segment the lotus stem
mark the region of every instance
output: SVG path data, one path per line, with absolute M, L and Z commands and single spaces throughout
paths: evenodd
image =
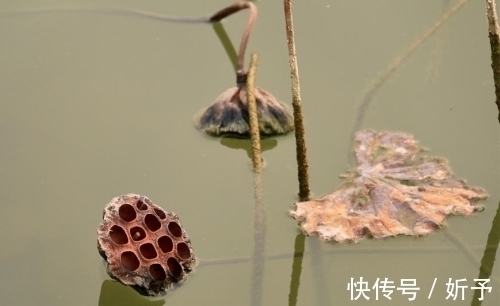
M 257 7 L 252 2 L 246 1 L 239 1 L 219 11 L 210 17 L 211 22 L 219 21 L 226 17 L 235 13 L 243 9 L 249 9 L 250 12 L 249 17 L 242 36 L 238 53 L 238 71 L 244 71 L 244 66 L 245 52 L 248 44 L 249 38 L 253 30 L 257 16 Z
M 284 0 L 284 7 L 286 27 L 286 34 L 288 46 L 289 62 L 291 74 L 292 90 L 292 102 L 295 128 L 296 150 L 296 155 L 298 167 L 299 193 L 299 198 L 301 201 L 305 201 L 309 200 L 310 194 L 308 168 L 307 153 L 305 139 L 305 134 L 302 111 L 302 103 L 300 93 L 300 87 L 299 76 L 295 43 L 293 22 L 291 6 L 292 8 L 291 0 Z
M 261 173 L 262 169 L 262 163 L 260 141 L 260 135 L 259 122 L 256 102 L 255 93 L 255 79 L 257 66 L 258 56 L 256 52 L 251 55 L 251 59 L 246 82 L 246 94 L 248 106 L 249 118 L 250 133 L 252 145 L 252 157 L 253 169 L 255 173 Z
M 500 123 L 500 45 L 499 28 L 495 2 L 494 0 L 486 0 L 487 15 L 489 35 L 491 51 L 491 58 L 492 62 L 491 66 L 493 71 L 493 75 L 495 87 L 496 103 L 498 110 L 498 120 Z
M 499 243 L 500 243 L 500 203 L 499 201 L 495 216 L 492 222 L 492 226 L 488 235 L 486 244 L 480 266 L 479 271 L 478 279 L 489 279 L 492 275 L 494 263 L 495 261 Z M 481 291 L 475 290 L 471 306 L 472 305 L 479 305 L 481 304 L 479 300 Z
M 35 13 L 73 12 L 82 12 L 103 13 L 137 17 L 146 19 L 166 22 L 187 23 L 211 23 L 212 21 L 207 16 L 201 17 L 175 16 L 171 15 L 165 15 L 146 11 L 113 7 L 85 6 L 59 6 L 61 7 L 37 8 L 33 8 L 14 10 L 0 11 L 0 16 L 4 16 Z
M 215 31 L 234 67 L 235 71 L 243 70 L 245 53 L 249 38 L 254 26 L 257 15 L 257 8 L 253 3 L 246 1 L 239 1 L 223 9 L 208 17 L 204 16 L 200 17 L 180 16 L 160 14 L 141 10 L 112 7 L 86 6 L 66 6 L 43 8 L 33 8 L 14 10 L 0 11 L 0 17 L 14 16 L 22 14 L 46 13 L 67 12 L 85 12 L 111 14 L 136 17 L 165 22 L 186 23 L 212 23 Z M 220 22 L 223 19 L 243 9 L 250 9 L 250 15 L 247 25 L 243 34 L 239 52 L 237 56 L 234 48 L 224 28 Z
M 252 147 L 252 159 L 254 174 L 254 199 L 255 203 L 254 212 L 254 242 L 252 278 L 252 289 L 251 293 L 252 301 L 251 305 L 261 305 L 262 297 L 262 288 L 264 267 L 265 255 L 265 238 L 266 226 L 265 205 L 263 197 L 262 176 L 261 178 L 262 167 L 262 163 L 260 141 L 260 133 L 259 122 L 255 94 L 255 80 L 258 58 L 257 53 L 252 53 L 249 66 L 248 73 L 246 77 L 246 96 L 248 105 L 250 132 Z

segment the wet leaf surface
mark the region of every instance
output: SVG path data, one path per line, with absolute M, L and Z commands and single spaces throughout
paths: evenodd
M 366 130 L 356 133 L 355 155 L 358 165 L 356 169 L 340 176 L 347 180 L 336 191 L 320 199 L 295 203 L 295 210 L 290 211 L 290 215 L 300 222 L 301 229 L 309 235 L 318 235 L 322 240 L 342 242 L 358 242 L 365 237 L 382 238 L 401 234 L 418 236 L 425 235 L 444 226 L 446 216 L 453 214 L 468 216 L 481 209 L 475 202 L 488 196 L 483 188 L 472 188 L 466 185 L 465 181 L 453 175 L 444 159 L 424 155 L 416 140 L 410 134 L 390 132 L 377 132 Z

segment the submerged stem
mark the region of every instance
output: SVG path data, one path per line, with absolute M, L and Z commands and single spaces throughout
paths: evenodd
M 296 145 L 296 155 L 298 166 L 299 194 L 299 200 L 304 201 L 309 200 L 310 194 L 308 175 L 308 165 L 305 139 L 305 135 L 302 112 L 302 105 L 300 93 L 300 86 L 296 51 L 294 37 L 293 21 L 291 7 L 291 0 L 284 0 L 284 7 L 286 26 L 286 33 L 288 45 L 289 63 L 291 72 L 292 90 L 292 102 L 294 118 Z
M 167 22 L 186 23 L 210 23 L 212 22 L 209 17 L 195 17 L 183 16 L 167 15 L 133 9 L 128 9 L 116 7 L 83 6 L 59 6 L 61 7 L 39 8 L 33 8 L 14 10 L 0 11 L 0 16 L 7 16 L 12 15 L 14 16 L 24 14 L 66 12 L 84 12 L 101 13 L 112 14 L 145 18 L 150 20 L 154 20 Z
M 429 38 L 451 17 L 470 0 L 460 0 L 452 6 L 430 27 L 424 32 L 405 50 L 388 65 L 383 72 L 378 75 L 365 91 L 362 98 L 355 124 L 351 132 L 351 140 L 353 141 L 355 133 L 361 126 L 365 116 L 366 111 L 372 100 L 375 95 L 395 71 Z M 351 154 L 349 152 L 349 159 L 351 158 Z

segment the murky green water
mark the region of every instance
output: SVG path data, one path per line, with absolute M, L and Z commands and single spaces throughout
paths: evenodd
M 0 297 L 3 305 L 250 305 L 253 262 L 204 265 L 204 261 L 253 255 L 253 175 L 244 142 L 208 138 L 192 128 L 192 116 L 235 82 L 232 67 L 210 26 L 169 24 L 124 16 L 86 13 L 25 14 L 0 18 L 0 137 L 1 141 L 0 190 L 4 202 L 1 206 Z M 448 158 L 453 171 L 472 185 L 485 187 L 489 194 L 485 211 L 472 218 L 454 217 L 449 220 L 447 229 L 420 239 L 404 237 L 346 245 L 320 243 L 314 238 L 306 238 L 297 305 L 373 305 L 376 296 L 373 290 L 366 294 L 372 298 L 350 301 L 349 280 L 363 278 L 372 286 L 377 278 L 389 278 L 398 286 L 401 279 L 415 279 L 420 289 L 412 305 L 470 305 L 474 291 L 464 289 L 464 301 L 447 299 L 446 282 L 465 278 L 470 288 L 479 274 L 479 265 L 500 197 L 499 131 L 495 106 L 484 1 L 470 1 L 401 66 L 373 98 L 361 127 L 411 132 L 432 154 Z M 351 132 L 364 91 L 380 72 L 456 1 L 293 1 L 312 190 L 317 197 L 332 191 L 340 182 L 338 175 L 348 168 Z M 158 300 L 150 300 L 108 278 L 96 249 L 96 229 L 101 219 L 103 207 L 112 197 L 129 192 L 144 194 L 167 210 L 176 212 L 186 228 L 202 264 L 181 288 Z M 267 225 L 261 305 L 288 305 L 295 239 L 298 233 L 296 222 L 287 216 L 298 192 L 293 135 L 266 141 L 264 183 Z M 259 2 L 259 19 L 248 50 L 260 52 L 258 84 L 288 103 L 291 97 L 282 1 Z M 75 1 L 73 2 L 140 9 L 167 14 L 206 15 L 226 5 L 229 1 L 146 1 Z M 498 305 L 500 298 L 500 270 L 497 262 L 483 305 Z M 39 2 L 26 0 L 0 4 L 0 10 L 55 6 L 69 3 L 59 0 Z M 237 43 L 247 15 L 242 13 L 226 21 L 225 26 Z M 390 301 L 380 294 L 378 304 L 399 305 L 411 302 L 396 289 Z M 438 278 L 431 298 L 427 298 L 434 279 Z M 462 241 L 459 245 L 451 239 L 450 232 Z M 468 255 L 460 245 L 472 250 Z

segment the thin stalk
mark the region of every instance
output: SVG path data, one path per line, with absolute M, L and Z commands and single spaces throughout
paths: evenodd
M 486 0 L 487 14 L 489 34 L 490 43 L 491 51 L 491 55 L 493 75 L 495 86 L 496 103 L 498 110 L 498 120 L 500 123 L 500 45 L 499 28 L 495 2 L 494 0 Z
M 430 84 L 435 83 L 437 78 L 439 74 L 439 66 L 442 60 L 443 54 L 444 41 L 443 37 L 445 34 L 445 30 L 439 31 L 434 35 L 434 42 L 431 50 L 429 56 L 429 62 L 426 68 L 427 68 L 426 82 Z M 450 4 L 454 1 L 450 0 L 442 0 L 442 4 L 441 9 L 439 15 L 442 15 L 450 6 Z
M 84 6 L 62 6 L 43 8 L 29 8 L 0 11 L 0 16 L 4 17 L 21 15 L 23 14 L 46 13 L 69 12 L 86 12 L 99 13 L 114 14 L 126 16 L 140 17 L 148 19 L 168 22 L 189 23 L 211 23 L 218 22 L 227 17 L 243 9 L 250 8 L 251 11 L 256 9 L 254 4 L 246 1 L 239 1 L 209 16 L 186 16 L 166 15 L 135 9 L 129 9 L 117 7 Z
M 261 173 L 254 173 L 254 199 L 255 203 L 254 210 L 254 246 L 252 258 L 252 276 L 251 299 L 251 305 L 262 305 L 262 289 L 264 276 L 265 252 L 266 219 L 265 210 L 265 203 L 263 193 L 263 186 Z
M 481 262 L 477 279 L 490 279 L 492 274 L 498 248 L 500 241 L 500 202 L 499 202 L 495 216 L 492 222 L 492 226 L 488 235 L 486 245 Z M 471 304 L 473 306 L 478 306 L 482 304 L 483 299 L 480 300 L 481 296 L 481 290 L 475 290 Z M 491 283 L 485 285 L 491 287 Z
M 249 38 L 253 30 L 257 16 L 257 10 L 256 6 L 252 2 L 246 1 L 241 1 L 233 4 L 219 11 L 210 17 L 211 22 L 219 21 L 226 17 L 235 13 L 243 9 L 250 9 L 249 17 L 242 36 L 238 53 L 238 71 L 244 71 L 244 66 L 245 52 L 248 44 Z
M 469 246 L 468 247 L 464 241 L 457 235 L 451 230 L 447 230 L 443 231 L 445 237 L 451 242 L 456 245 L 459 250 L 466 256 L 473 265 L 479 265 L 480 263 L 479 259 Z
M 41 13 L 70 12 L 81 12 L 102 13 L 136 17 L 166 22 L 187 23 L 211 23 L 210 18 L 205 16 L 201 17 L 178 16 L 170 15 L 165 15 L 146 11 L 113 7 L 85 6 L 59 6 L 61 7 L 41 8 L 33 8 L 14 10 L 0 11 L 0 16 L 5 17 L 10 15 L 15 16 L 24 14 Z
M 334 248 L 324 251 L 324 254 L 330 254 L 356 256 L 364 258 L 371 255 L 378 254 L 397 254 L 420 253 L 424 254 L 435 253 L 451 253 L 456 254 L 458 248 L 452 245 L 446 246 L 440 246 L 420 247 L 416 248 L 410 247 L 393 247 L 387 248 L 386 246 L 376 247 L 371 246 L 367 247 L 348 245 L 342 248 Z M 222 258 L 216 259 L 200 259 L 197 267 L 214 266 L 220 265 L 239 264 L 247 263 L 252 260 L 252 256 L 245 256 L 243 257 Z M 265 260 L 278 260 L 294 258 L 295 252 L 293 253 L 282 253 L 265 256 Z M 480 245 L 472 246 L 471 249 L 481 251 L 496 252 L 498 244 L 487 244 L 486 246 Z M 496 226 L 495 229 L 499 229 Z
M 446 11 L 436 22 L 416 39 L 411 45 L 389 64 L 383 72 L 378 75 L 365 91 L 361 100 L 362 101 L 358 111 L 357 119 L 351 132 L 351 139 L 353 140 L 356 132 L 361 126 L 365 116 L 366 111 L 373 99 L 375 95 L 395 71 L 428 39 L 440 28 L 444 25 L 447 20 L 451 17 L 470 0 L 460 0 Z M 351 154 L 349 152 L 349 159 L 351 158 Z
M 472 248 L 466 245 L 466 244 L 461 238 L 451 231 L 444 231 L 444 235 L 464 254 L 472 265 L 479 267 L 481 267 L 481 262 L 480 260 L 476 255 Z M 497 281 L 498 281 L 498 277 L 494 276 L 493 278 Z M 488 242 L 487 247 L 491 246 Z M 495 223 L 493 227 L 495 227 Z M 498 242 L 497 240 L 497 244 L 498 246 Z
M 300 85 L 298 69 L 297 58 L 294 35 L 294 31 L 291 4 L 291 0 L 284 0 L 284 7 L 286 27 L 286 34 L 288 46 L 289 62 L 291 74 L 292 90 L 292 102 L 294 118 L 296 146 L 296 155 L 298 167 L 299 193 L 299 198 L 301 201 L 305 201 L 309 200 L 310 194 L 308 168 L 307 153 L 305 139 L 305 134 L 302 111 L 302 103 L 300 93 Z
M 260 137 L 259 122 L 255 94 L 255 80 L 258 57 L 257 53 L 253 53 L 251 56 L 251 59 L 246 82 L 246 88 L 247 86 L 246 94 L 248 106 L 249 119 L 250 133 L 252 145 L 252 158 L 253 168 L 255 173 L 261 173 L 262 169 L 262 163 L 260 141 Z
M 239 1 L 223 9 L 208 17 L 204 16 L 199 17 L 183 16 L 167 15 L 133 9 L 129 9 L 114 7 L 84 6 L 66 6 L 43 8 L 20 9 L 16 10 L 0 11 L 0 17 L 16 16 L 25 14 L 46 13 L 69 12 L 86 12 L 129 16 L 165 22 L 184 23 L 212 23 L 215 32 L 222 44 L 236 72 L 239 70 L 243 70 L 245 50 L 256 19 L 257 13 L 256 7 L 253 3 L 245 1 Z M 221 22 L 225 18 L 243 9 L 250 9 L 250 15 L 249 20 L 241 41 L 239 55 L 238 57 L 236 52 Z
M 266 224 L 265 205 L 263 197 L 262 176 L 261 178 L 262 167 L 262 163 L 260 141 L 260 135 L 257 108 L 255 94 L 255 80 L 258 57 L 257 53 L 252 53 L 248 73 L 246 77 L 246 95 L 248 106 L 251 142 L 252 142 L 252 158 L 254 173 L 254 199 L 255 203 L 254 212 L 254 245 L 253 258 L 252 281 L 252 289 L 251 293 L 252 301 L 251 305 L 262 305 L 262 290 L 264 270 L 265 254 L 265 242 Z

